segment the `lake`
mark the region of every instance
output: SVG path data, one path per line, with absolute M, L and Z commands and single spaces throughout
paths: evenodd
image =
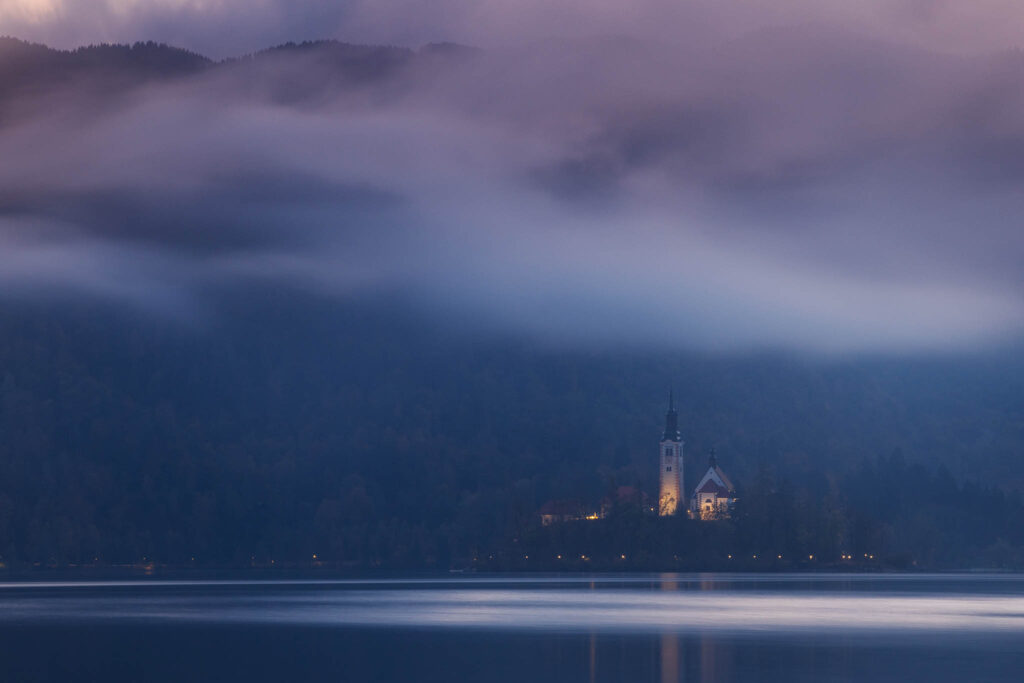
M 1021 681 L 1024 669 L 1024 576 L 1005 574 L 928 575 L 809 575 L 460 576 L 403 580 L 191 581 L 145 580 L 121 581 L 13 582 L 0 584 L 0 681 L 523 681 L 541 683 L 552 681 L 768 681 L 772 682 L 873 681 Z

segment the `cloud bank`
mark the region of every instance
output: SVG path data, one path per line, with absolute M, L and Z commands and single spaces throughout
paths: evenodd
M 287 16 L 300 32 L 309 16 L 338 36 L 358 28 L 374 39 L 469 38 L 484 48 L 358 51 L 330 45 L 282 50 L 172 78 L 115 79 L 119 66 L 34 89 L 20 82 L 0 95 L 0 282 L 17 294 L 58 287 L 162 310 L 200 307 L 205 287 L 256 280 L 289 282 L 348 297 L 397 293 L 443 319 L 566 343 L 736 350 L 771 347 L 831 352 L 973 348 L 1020 337 L 1024 329 L 1022 199 L 1024 132 L 1024 57 L 1013 51 L 984 51 L 949 26 L 991 20 L 991 45 L 1021 11 L 988 3 L 983 13 L 943 3 L 870 3 L 855 10 L 825 3 L 811 15 L 794 1 L 763 10 L 760 3 L 558 3 L 545 23 L 541 5 L 443 3 L 421 18 L 421 5 L 310 4 L 301 16 L 267 0 L 243 14 L 231 1 L 171 0 L 161 3 L 93 2 L 97 37 L 132 38 L 124 31 L 179 32 L 197 46 L 206 40 L 194 17 L 239 21 L 239 41 L 276 36 L 265 16 Z M 39 36 L 89 42 L 65 28 L 88 4 L 51 1 L 4 4 L 0 17 Z

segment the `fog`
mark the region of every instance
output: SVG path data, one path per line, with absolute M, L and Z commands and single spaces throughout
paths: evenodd
M 231 2 L 69 3 L 53 1 L 3 3 L 0 30 L 65 46 L 102 40 L 165 39 L 221 57 L 287 39 L 329 35 L 361 42 L 417 43 L 452 38 L 479 46 L 475 51 L 407 53 L 403 66 L 362 79 L 346 79 L 314 49 L 213 66 L 191 75 L 102 88 L 110 74 L 39 88 L 10 88 L 0 96 L 0 283 L 20 297 L 54 289 L 169 314 L 203 310 L 203 289 L 223 283 L 280 282 L 346 298 L 398 294 L 446 324 L 491 328 L 548 342 L 732 351 L 769 348 L 831 353 L 982 349 L 1019 338 L 1024 327 L 1019 149 L 1024 149 L 1023 57 L 1006 47 L 1021 10 L 986 2 L 984 12 L 940 3 L 869 3 L 855 10 L 827 2 L 813 12 L 795 1 L 766 10 L 753 3 L 557 3 L 546 13 L 537 5 L 443 3 L 423 17 L 418 5 L 306 4 L 301 11 L 267 1 L 240 14 Z M 212 37 L 228 18 L 239 23 L 230 39 Z

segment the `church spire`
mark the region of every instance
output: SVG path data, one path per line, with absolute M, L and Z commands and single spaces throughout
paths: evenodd
M 678 427 L 678 414 L 674 407 L 674 397 L 672 389 L 670 389 L 669 398 L 669 406 L 666 415 L 666 423 L 663 438 L 664 441 L 681 441 L 681 436 Z

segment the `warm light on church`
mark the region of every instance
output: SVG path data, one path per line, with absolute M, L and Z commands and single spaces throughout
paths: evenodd
M 669 405 L 664 433 L 660 445 L 660 483 L 658 513 L 662 516 L 676 515 L 682 498 L 683 484 L 683 443 L 678 427 L 678 414 L 674 407 L 674 397 L 670 391 L 669 400 Z
M 664 432 L 659 447 L 659 499 L 658 513 L 662 516 L 672 516 L 685 510 L 692 518 L 707 520 L 727 518 L 735 499 L 735 487 L 719 466 L 713 448 L 709 457 L 708 468 L 697 484 L 689 501 L 688 508 L 682 505 L 684 486 L 684 473 L 683 442 L 678 425 L 678 414 L 674 405 L 674 395 L 670 392 Z

